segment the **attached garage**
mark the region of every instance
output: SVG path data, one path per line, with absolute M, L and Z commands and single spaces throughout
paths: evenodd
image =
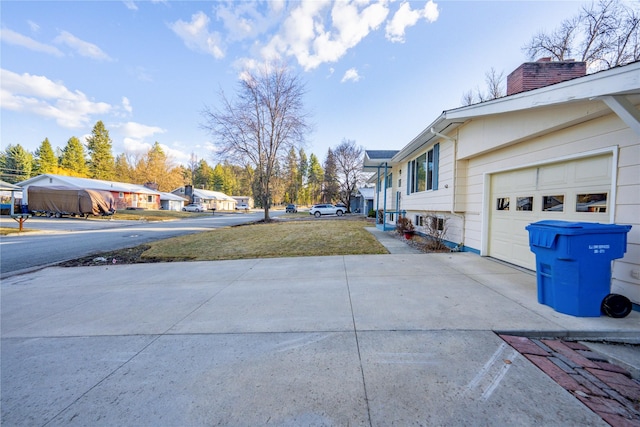
M 490 203 L 488 255 L 530 269 L 535 269 L 535 257 L 529 248 L 527 225 L 533 222 L 550 219 L 569 221 L 609 223 L 610 219 L 612 184 L 613 154 L 606 154 L 495 173 L 490 175 Z

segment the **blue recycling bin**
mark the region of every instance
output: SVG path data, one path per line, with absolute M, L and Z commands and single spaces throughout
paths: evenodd
M 536 255 L 536 263 L 538 302 L 549 306 L 562 313 L 582 317 L 597 317 L 601 315 L 601 305 L 605 297 L 610 293 L 611 277 L 611 262 L 615 259 L 622 258 L 626 252 L 627 234 L 632 226 L 623 225 L 546 220 L 528 225 L 530 250 Z

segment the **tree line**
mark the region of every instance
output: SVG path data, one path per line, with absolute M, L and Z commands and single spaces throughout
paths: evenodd
M 0 170 L 3 181 L 17 183 L 41 174 L 52 174 L 122 182 L 142 185 L 153 184 L 157 186 L 158 191 L 169 192 L 189 183 L 195 188 L 222 192 L 228 195 L 251 195 L 256 201 L 257 206 L 264 207 L 256 177 L 256 168 L 248 163 L 235 163 L 225 160 L 212 166 L 204 159 L 198 159 L 193 153 L 186 165 L 177 164 L 168 156 L 157 141 L 144 155 L 121 154 L 114 156 L 112 150 L 112 141 L 103 122 L 98 120 L 84 144 L 75 136 L 71 137 L 63 148 L 53 148 L 47 137 L 32 154 L 19 144 L 7 146 L 0 154 Z M 329 149 L 323 164 L 315 154 L 307 155 L 303 148 L 291 147 L 280 161 L 275 162 L 271 184 L 270 203 L 308 205 L 321 202 L 332 203 L 340 201 L 349 204 L 349 198 L 345 196 L 355 190 L 354 182 L 359 176 L 359 167 L 362 157 L 362 148 L 356 146 L 354 141 L 343 140 L 335 149 Z M 355 166 L 357 173 L 352 172 Z

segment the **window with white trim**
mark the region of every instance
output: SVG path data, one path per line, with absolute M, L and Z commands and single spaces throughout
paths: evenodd
M 439 149 L 439 144 L 436 144 L 429 150 L 408 163 L 407 194 L 438 189 Z

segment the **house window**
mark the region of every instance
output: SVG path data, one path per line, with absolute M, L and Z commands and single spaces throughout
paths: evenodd
M 118 198 L 119 197 L 120 199 L 124 199 L 124 197 L 125 197 L 123 192 L 119 192 Z
M 147 200 L 148 203 L 152 203 L 153 201 L 153 197 L 152 195 L 148 195 Z
M 576 212 L 590 212 L 603 213 L 607 212 L 607 193 L 592 193 L 590 194 L 578 194 L 576 201 Z
M 517 201 L 516 210 L 519 211 L 532 211 L 533 209 L 533 198 L 534 197 L 531 196 L 527 197 L 517 197 Z
M 497 198 L 496 209 L 496 210 L 501 211 L 508 211 L 509 209 L 509 198 L 507 197 L 505 198 Z
M 564 208 L 564 195 L 551 195 L 549 196 L 543 196 L 543 211 L 552 211 L 563 212 Z
M 408 183 L 407 194 L 438 189 L 439 148 L 439 144 L 435 144 L 430 150 L 408 163 Z
M 390 173 L 387 177 L 387 179 L 386 184 L 387 188 L 392 188 L 392 173 Z

